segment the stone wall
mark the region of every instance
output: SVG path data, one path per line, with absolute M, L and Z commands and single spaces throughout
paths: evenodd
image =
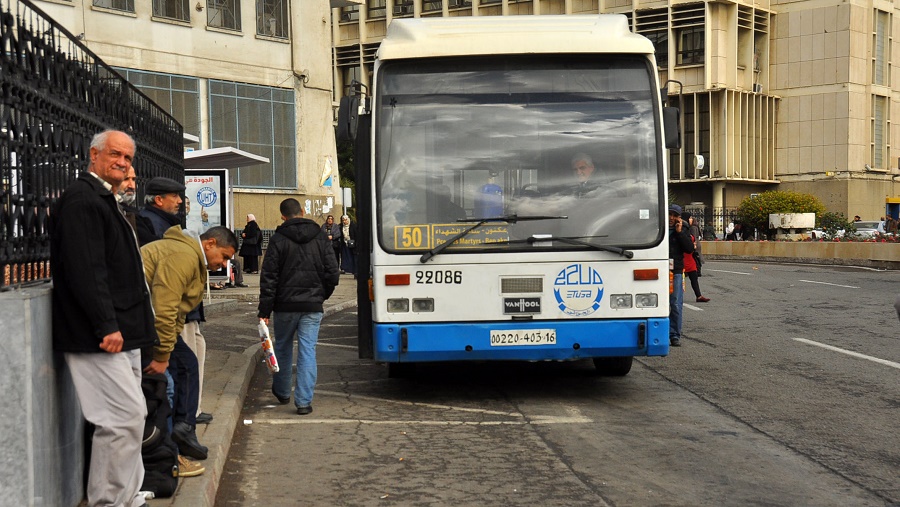
M 41 287 L 0 293 L 0 324 L 3 330 L 3 352 L 0 356 L 0 406 L 4 407 L 0 420 L 0 497 L 2 505 L 65 506 L 76 506 L 83 497 L 84 441 L 84 424 L 73 386 L 63 359 L 52 352 L 51 335 L 51 288 L 49 284 Z

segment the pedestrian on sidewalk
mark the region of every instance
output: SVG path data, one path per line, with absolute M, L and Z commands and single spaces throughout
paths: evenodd
M 671 204 L 669 208 L 669 259 L 671 264 L 673 285 L 669 300 L 670 308 L 669 321 L 670 319 L 669 336 L 671 346 L 680 346 L 683 315 L 683 297 L 684 293 L 683 286 L 684 256 L 693 252 L 693 244 L 686 226 L 681 218 L 682 208 L 676 204 Z
M 205 291 L 209 270 L 220 270 L 237 249 L 237 239 L 228 228 L 219 226 L 210 229 L 198 237 L 195 231 L 184 230 L 178 225 L 168 229 L 161 240 L 151 242 L 140 249 L 144 259 L 144 269 L 155 312 L 155 324 L 160 343 L 154 347 L 153 359 L 145 369 L 146 373 L 161 373 L 167 369 L 170 358 L 175 359 L 176 396 L 174 405 L 172 437 L 178 446 L 181 454 L 200 460 L 206 459 L 208 449 L 198 442 L 195 431 L 198 395 L 198 386 L 196 357 L 189 353 L 185 358 L 194 357 L 193 366 L 183 363 L 181 356 L 172 356 L 172 352 L 178 343 L 185 343 L 180 335 L 184 330 L 186 317 L 201 301 Z
M 356 223 L 352 221 L 348 215 L 341 215 L 341 236 L 342 234 L 340 261 L 339 260 L 341 273 L 349 273 L 356 276 L 356 251 L 357 229 Z
M 249 213 L 246 218 L 247 222 L 245 227 L 241 234 L 242 241 L 239 253 L 243 260 L 243 269 L 245 273 L 254 274 L 258 273 L 259 267 L 259 256 L 262 255 L 262 248 L 263 235 L 254 215 Z
M 311 414 L 313 394 L 317 378 L 317 369 L 315 348 L 324 309 L 323 304 L 332 294 L 339 281 L 339 269 L 327 233 L 313 221 L 305 218 L 301 205 L 296 199 L 288 198 L 280 203 L 280 212 L 284 223 L 278 227 L 269 242 L 260 277 L 260 293 L 257 317 L 268 325 L 270 316 L 274 311 L 274 351 L 281 369 L 273 375 L 272 392 L 282 405 L 291 401 L 293 343 L 296 335 L 298 346 L 294 399 L 297 415 Z
M 710 302 L 709 298 L 702 296 L 699 284 L 700 269 L 697 251 L 697 241 L 695 236 L 691 233 L 691 239 L 694 245 L 694 252 L 684 254 L 684 274 L 688 276 L 690 280 L 691 286 L 696 298 L 696 302 L 700 303 L 705 302 Z M 692 224 L 693 218 L 689 212 L 682 213 L 682 219 Z
M 142 261 L 131 225 L 127 222 L 116 199 L 117 188 L 123 183 L 136 151 L 135 141 L 122 131 L 104 131 L 94 136 L 90 145 L 88 170 L 80 173 L 54 206 L 49 222 L 51 255 L 54 289 L 52 293 L 52 338 L 54 351 L 62 353 L 85 419 L 94 426 L 86 493 L 88 506 L 115 506 L 138 507 L 144 505 L 144 497 L 138 493 L 145 475 L 141 458 L 141 445 L 147 410 L 141 387 L 140 347 L 152 346 L 157 337 L 153 324 L 153 311 L 144 281 Z

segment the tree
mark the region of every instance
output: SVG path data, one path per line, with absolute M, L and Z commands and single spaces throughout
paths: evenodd
M 751 196 L 742 200 L 738 207 L 737 212 L 739 219 L 744 225 L 756 228 L 761 231 L 767 230 L 769 223 L 769 214 L 796 213 L 815 213 L 817 218 L 825 213 L 825 207 L 818 198 L 810 194 L 806 194 L 790 191 L 776 191 L 763 192 L 757 195 Z
M 338 143 L 337 148 L 338 164 L 341 187 L 346 188 L 350 188 L 352 197 L 354 204 L 356 201 L 356 191 L 355 187 L 356 183 L 355 154 L 352 140 L 344 143 Z M 356 222 L 356 210 L 354 205 L 354 208 L 345 212 Z

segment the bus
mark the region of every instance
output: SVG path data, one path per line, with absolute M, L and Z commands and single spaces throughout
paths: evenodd
M 669 280 L 667 194 L 667 149 L 679 148 L 678 109 L 663 106 L 651 41 L 629 31 L 625 15 L 568 16 L 533 16 L 394 19 L 376 54 L 371 89 L 353 82 L 353 93 L 341 100 L 337 138 L 354 140 L 357 175 L 359 356 L 388 364 L 389 377 L 407 376 L 416 364 L 443 361 L 561 361 L 591 359 L 600 373 L 620 376 L 629 373 L 634 356 L 665 356 L 669 350 L 668 311 Z

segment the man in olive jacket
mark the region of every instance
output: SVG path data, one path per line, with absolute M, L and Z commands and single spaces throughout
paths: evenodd
M 323 302 L 331 296 L 339 281 L 339 271 L 331 241 L 316 223 L 303 217 L 303 211 L 297 199 L 289 198 L 281 202 L 280 210 L 284 223 L 278 227 L 269 242 L 260 276 L 260 296 L 257 316 L 268 324 L 270 314 L 274 311 L 275 355 L 281 367 L 273 376 L 272 391 L 281 404 L 291 401 L 292 357 L 294 335 L 298 337 L 297 373 L 294 400 L 299 416 L 313 412 L 311 404 L 317 376 L 315 348 L 323 312 Z
M 179 224 L 167 229 L 162 239 L 148 243 L 141 248 L 146 279 L 150 287 L 153 306 L 156 314 L 155 327 L 160 341 L 154 349 L 153 359 L 145 370 L 149 373 L 163 373 L 168 366 L 171 354 L 179 335 L 183 330 L 187 314 L 201 302 L 205 288 L 209 270 L 220 270 L 235 252 L 237 244 L 234 234 L 227 227 L 213 227 L 198 237 L 195 231 L 182 230 Z M 197 441 L 195 431 L 196 404 L 192 407 L 176 401 L 173 412 L 172 438 L 177 443 L 182 454 L 198 459 L 206 459 L 207 449 Z M 184 379 L 186 386 L 196 388 L 197 377 Z M 196 400 L 196 393 L 188 393 L 183 398 Z M 179 371 L 179 377 L 192 375 L 187 371 Z
M 53 274 L 52 311 L 52 334 L 54 350 L 63 353 L 85 419 L 95 426 L 87 490 L 88 505 L 111 505 L 136 507 L 144 504 L 143 496 L 138 494 L 145 473 L 141 459 L 141 442 L 147 410 L 141 388 L 140 348 L 153 345 L 157 339 L 149 294 L 144 280 L 142 262 L 133 230 L 120 210 L 114 193 L 123 182 L 136 150 L 135 141 L 122 131 L 103 131 L 91 139 L 89 172 L 81 172 L 54 206 L 50 216 L 51 264 Z

